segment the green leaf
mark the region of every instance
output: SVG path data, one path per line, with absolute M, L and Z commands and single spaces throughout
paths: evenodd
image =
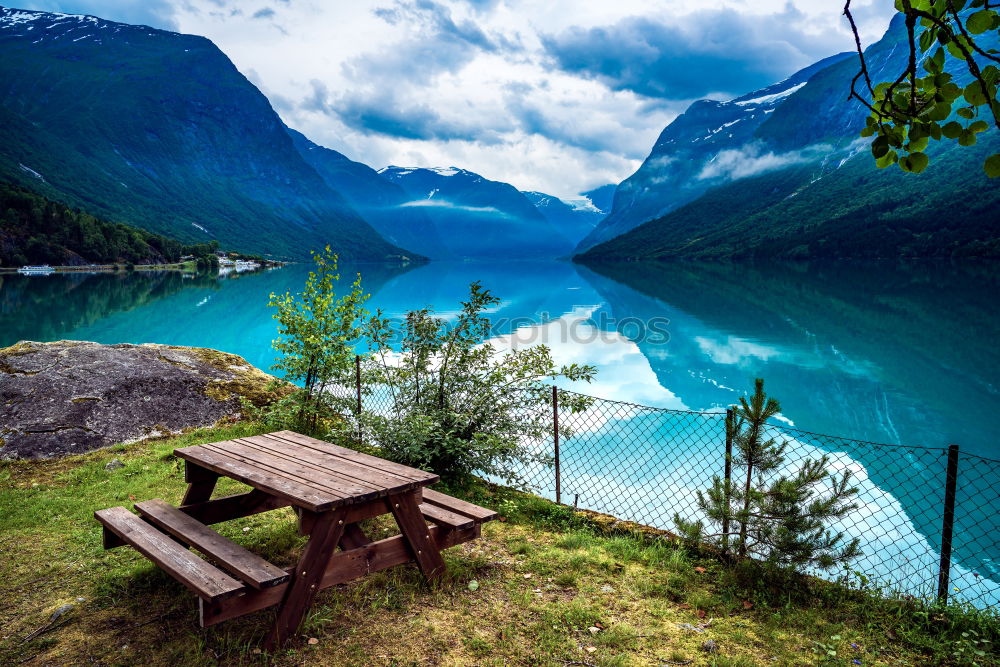
M 963 118 L 968 119 L 973 119 L 975 115 L 974 111 L 971 109 L 966 107 L 962 107 L 957 110 L 958 115 Z
M 962 146 L 971 146 L 976 144 L 977 140 L 975 133 L 967 129 L 962 131 L 958 138 L 958 143 Z
M 951 103 L 942 102 L 935 105 L 927 114 L 927 118 L 933 121 L 945 121 L 951 114 Z
M 468 589 L 473 592 L 479 589 L 479 582 L 476 580 L 471 580 L 468 584 Z
M 992 28 L 995 14 L 992 10 L 983 9 L 970 15 L 966 21 L 966 27 L 971 34 L 981 34 Z
M 936 41 L 937 31 L 936 27 L 927 29 L 920 35 L 919 44 L 921 52 L 925 52 L 930 49 Z M 924 62 L 924 67 L 930 72 L 934 72 L 941 71 L 933 60 L 928 60 Z
M 918 139 L 914 140 L 909 143 L 908 150 L 912 152 L 921 152 L 927 148 L 929 142 L 929 138 L 927 136 L 923 136 Z
M 879 169 L 883 169 L 888 167 L 894 164 L 898 161 L 898 156 L 895 151 L 891 151 L 882 157 L 876 160 L 876 165 Z
M 957 139 L 963 131 L 963 128 L 961 124 L 955 121 L 951 121 L 942 127 L 942 132 L 943 136 L 949 139 Z
M 963 90 L 963 95 L 970 105 L 977 106 L 986 104 L 987 98 L 984 92 L 981 84 L 977 81 L 973 81 Z
M 889 143 L 887 138 L 883 135 L 881 135 L 872 142 L 871 148 L 873 156 L 877 159 L 883 158 L 889 151 Z
M 1000 177 L 1000 153 L 988 157 L 984 164 L 984 171 L 989 178 L 996 178 Z
M 979 120 L 972 123 L 968 128 L 971 132 L 976 133 L 980 133 L 985 131 L 989 128 L 989 124 L 983 120 Z
M 900 159 L 899 164 L 903 171 L 914 173 L 920 173 L 926 168 L 929 162 L 928 156 L 924 153 L 920 152 L 914 152 Z

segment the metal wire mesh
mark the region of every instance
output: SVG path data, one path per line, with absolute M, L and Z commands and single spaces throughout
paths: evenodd
M 677 411 L 591 397 L 559 389 L 559 405 L 520 406 L 526 420 L 538 419 L 540 409 L 551 425 L 547 438 L 531 438 L 530 448 L 547 456 L 548 462 L 523 463 L 516 472 L 530 491 L 556 501 L 557 475 L 561 502 L 667 530 L 676 529 L 675 516 L 689 521 L 702 518 L 696 494 L 711 487 L 713 478 L 725 474 L 725 412 Z M 797 469 L 805 460 L 828 456 L 828 468 L 837 472 L 850 470 L 857 508 L 829 527 L 859 541 L 862 554 L 841 571 L 815 571 L 818 576 L 872 586 L 886 593 L 928 598 L 938 595 L 948 449 L 889 445 L 813 433 L 771 424 L 766 435 L 786 444 L 784 472 Z M 968 602 L 980 607 L 1000 606 L 1000 462 L 962 453 L 958 458 L 954 524 L 950 565 L 949 599 Z M 363 410 L 387 416 L 394 410 L 394 398 L 386 386 L 363 386 L 362 395 Z M 557 468 L 554 447 L 556 430 L 559 444 Z M 582 399 L 586 407 L 572 407 Z

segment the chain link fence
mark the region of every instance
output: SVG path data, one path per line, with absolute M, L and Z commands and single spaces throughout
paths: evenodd
M 772 423 L 767 435 L 786 444 L 784 466 L 794 471 L 806 460 L 827 456 L 832 471 L 850 470 L 858 508 L 829 526 L 844 533 L 845 540 L 859 539 L 861 554 L 844 570 L 814 574 L 874 588 L 888 594 L 931 598 L 937 596 L 985 607 L 1000 607 L 1000 462 L 951 449 L 881 444 L 818 434 Z M 679 411 L 586 396 L 554 389 L 551 402 L 524 409 L 543 411 L 552 426 L 549 436 L 526 443 L 550 463 L 525 463 L 516 470 L 528 490 L 552 500 L 666 530 L 675 530 L 675 515 L 687 520 L 703 519 L 696 493 L 710 488 L 714 477 L 725 476 L 726 413 Z M 364 411 L 389 416 L 395 411 L 395 398 L 387 386 L 363 386 L 359 379 L 355 387 L 340 388 Z M 585 409 L 568 407 L 583 401 Z M 950 501 L 953 505 L 953 517 L 946 511 Z M 949 474 L 954 478 L 947 495 Z

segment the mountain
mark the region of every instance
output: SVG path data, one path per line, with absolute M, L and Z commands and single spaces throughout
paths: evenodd
M 419 209 L 431 219 L 443 243 L 439 252 L 431 254 L 432 258 L 527 259 L 554 258 L 568 254 L 574 247 L 568 237 L 562 233 L 519 191 L 510 184 L 487 179 L 473 172 L 455 167 L 443 168 L 412 168 L 389 166 L 377 172 L 386 180 L 401 187 L 410 199 L 402 207 Z
M 132 224 L 185 242 L 220 241 L 225 248 L 303 258 L 309 250 L 329 243 L 346 258 L 373 260 L 398 258 L 408 252 L 384 240 L 301 156 L 267 100 L 214 44 L 205 38 L 107 21 L 94 17 L 0 8 L 0 180 L 12 181 L 103 218 Z
M 863 105 L 846 97 L 857 68 L 856 60 L 829 59 L 803 71 L 809 76 L 795 85 L 779 84 L 777 94 L 759 90 L 725 105 L 766 106 L 764 118 L 733 119 L 734 124 L 700 138 L 685 130 L 692 118 L 710 107 L 699 101 L 667 128 L 641 170 L 617 189 L 614 211 L 589 239 L 617 234 L 577 256 L 582 261 L 613 261 L 629 259 L 772 257 L 829 257 L 854 258 L 1000 256 L 1000 182 L 986 178 L 981 166 L 986 156 L 1000 150 L 1000 137 L 995 129 L 980 135 L 976 147 L 960 147 L 952 142 L 930 142 L 931 165 L 922 174 L 905 174 L 895 167 L 876 169 L 866 142 L 858 137 L 866 115 Z M 873 80 L 880 81 L 901 70 L 907 57 L 905 24 L 895 19 L 884 37 L 865 52 Z M 663 161 L 662 182 L 653 188 L 655 160 Z M 676 166 L 677 155 L 695 156 L 695 166 Z M 632 224 L 659 208 L 660 212 L 639 226 Z M 964 86 L 969 77 L 956 72 L 955 82 Z M 719 134 L 726 134 L 726 139 L 706 150 Z
M 357 212 L 391 243 L 426 256 L 439 255 L 443 243 L 434 225 L 424 211 L 414 207 L 404 207 L 410 198 L 400 186 L 385 179 L 369 166 L 362 163 L 353 161 L 337 151 L 315 144 L 298 131 L 286 128 L 297 151 L 308 164 L 312 166 L 329 187 L 342 194 Z
M 605 217 L 606 213 L 595 206 L 589 198 L 570 200 L 563 200 L 552 195 L 533 191 L 522 191 L 523 195 L 537 208 L 548 221 L 574 245 L 591 232 L 600 221 Z
M 755 132 L 785 99 L 803 87 L 809 78 L 829 65 L 846 59 L 850 54 L 843 53 L 820 61 L 794 74 L 783 81 L 728 101 L 698 100 L 663 130 L 645 161 L 634 174 L 617 186 L 609 216 L 577 246 L 577 252 L 583 252 L 600 243 L 613 239 L 647 221 L 664 214 L 698 198 L 712 186 L 711 181 L 700 177 L 706 166 L 722 151 L 739 148 L 753 138 Z

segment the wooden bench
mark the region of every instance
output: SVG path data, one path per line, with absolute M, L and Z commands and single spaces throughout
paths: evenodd
M 415 562 L 429 579 L 439 576 L 445 567 L 439 550 L 479 537 L 482 523 L 497 518 L 497 513 L 427 488 L 437 476 L 283 430 L 276 433 L 175 450 L 186 462 L 185 479 L 190 483 L 180 508 L 157 499 L 136 503 L 137 515 L 120 506 L 94 512 L 102 526 L 105 549 L 129 544 L 199 597 L 200 623 L 204 627 L 279 604 L 279 616 L 264 645 L 269 650 L 279 647 L 294 633 L 317 591 L 405 562 Z M 298 564 L 286 571 L 214 531 L 208 525 L 288 506 L 296 508 L 301 531 L 311 537 Z M 358 524 L 361 520 L 392 513 L 402 534 L 372 542 Z M 211 495 L 218 477 L 224 474 L 256 487 L 251 492 L 212 500 Z

